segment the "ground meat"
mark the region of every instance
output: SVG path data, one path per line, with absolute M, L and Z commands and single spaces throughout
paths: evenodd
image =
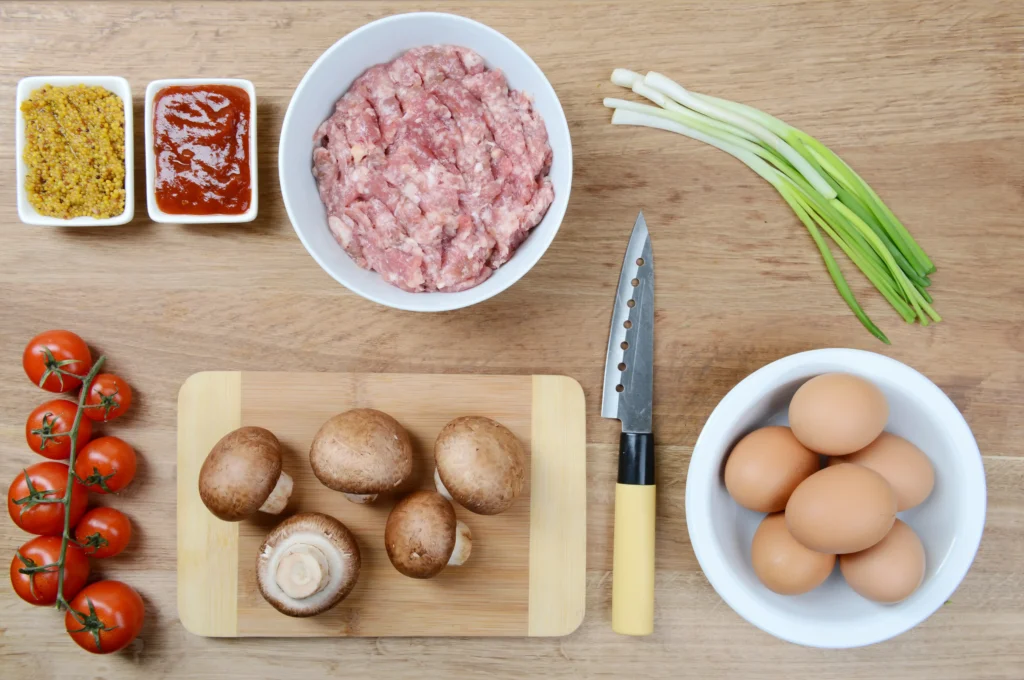
M 411 49 L 393 62 L 372 67 L 360 76 L 336 104 L 335 112 L 321 124 L 314 137 L 313 169 L 333 237 L 360 266 L 378 272 L 387 282 L 409 291 L 461 291 L 479 284 L 510 258 L 545 214 L 555 195 L 549 176 L 551 152 L 544 123 L 526 93 L 510 91 L 502 71 L 486 69 L 483 59 L 473 51 L 456 46 L 432 46 Z

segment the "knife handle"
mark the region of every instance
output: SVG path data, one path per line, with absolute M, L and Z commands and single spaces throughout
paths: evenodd
M 653 435 L 649 433 L 623 433 L 620 442 L 619 475 L 616 487 L 615 508 L 612 601 L 612 627 L 615 632 L 627 635 L 647 635 L 653 632 L 654 609 L 656 493 L 654 474 L 654 458 Z

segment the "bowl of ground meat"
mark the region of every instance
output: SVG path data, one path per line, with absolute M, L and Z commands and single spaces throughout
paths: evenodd
M 572 152 L 567 122 L 557 95 L 542 71 L 522 49 L 498 31 L 464 17 L 436 12 L 395 15 L 368 24 L 337 41 L 312 65 L 296 89 L 284 119 L 279 150 L 279 174 L 283 198 L 290 221 L 307 251 L 330 276 L 364 298 L 395 308 L 413 311 L 444 311 L 465 307 L 495 296 L 515 283 L 537 263 L 557 234 L 568 203 L 572 173 Z

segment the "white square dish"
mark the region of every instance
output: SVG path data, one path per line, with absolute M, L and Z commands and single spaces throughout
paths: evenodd
M 114 226 L 128 223 L 134 217 L 134 180 L 133 109 L 130 85 L 125 78 L 113 76 L 32 76 L 21 79 L 17 86 L 16 129 L 17 208 L 19 217 L 23 223 L 37 226 L 72 227 Z M 122 213 L 114 217 L 99 219 L 87 216 L 64 219 L 39 214 L 29 201 L 25 183 L 28 171 L 24 158 L 26 142 L 24 117 L 21 112 L 21 105 L 32 93 L 45 85 L 60 87 L 74 85 L 101 86 L 121 98 L 124 110 L 125 192 L 125 207 Z
M 255 88 L 251 81 L 243 79 L 205 78 L 191 79 L 163 79 L 150 82 L 146 89 L 144 123 L 147 210 L 151 220 L 162 223 L 193 224 L 238 223 L 250 222 L 257 216 L 258 208 L 257 141 L 257 109 Z M 216 85 L 233 86 L 243 90 L 248 94 L 250 103 L 249 156 L 251 190 L 252 194 L 249 209 L 243 214 L 219 214 L 199 215 L 166 213 L 157 206 L 155 189 L 156 173 L 156 156 L 154 146 L 154 130 L 153 126 L 154 104 L 157 94 L 166 87 L 195 85 Z

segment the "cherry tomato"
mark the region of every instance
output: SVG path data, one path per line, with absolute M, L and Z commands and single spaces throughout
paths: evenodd
M 117 581 L 99 581 L 88 586 L 72 600 L 65 618 L 66 630 L 74 641 L 85 650 L 98 654 L 106 654 L 121 650 L 133 641 L 141 630 L 144 619 L 144 604 L 138 593 L 128 585 Z
M 37 453 L 53 460 L 67 459 L 71 452 L 71 440 L 69 435 L 78 407 L 76 403 L 63 399 L 56 399 L 42 404 L 32 411 L 26 423 L 26 439 L 30 448 Z M 92 421 L 87 418 L 81 418 L 77 438 L 77 450 L 81 450 L 92 436 Z
M 17 476 L 9 487 L 7 498 L 8 512 L 15 524 L 24 531 L 32 534 L 58 536 L 63 533 L 65 512 L 65 507 L 62 503 L 40 502 L 62 499 L 66 493 L 69 471 L 68 464 L 47 461 L 30 466 Z M 85 512 L 87 504 L 87 489 L 75 480 L 73 484 L 70 506 L 70 526 L 75 526 Z
M 75 471 L 78 478 L 90 491 L 101 494 L 118 492 L 131 482 L 136 472 L 136 454 L 131 446 L 117 437 L 108 436 L 98 438 L 90 442 L 81 450 L 76 459 Z
M 84 377 L 92 367 L 92 358 L 88 346 L 78 335 L 64 330 L 51 330 L 38 335 L 29 342 L 23 353 L 23 367 L 30 380 L 43 389 L 55 393 L 70 391 L 81 385 L 81 378 L 76 376 Z
M 84 415 L 94 421 L 106 422 L 119 417 L 129 408 L 132 402 L 132 390 L 128 383 L 118 376 L 113 374 L 104 373 L 96 376 L 91 385 L 85 401 Z
M 13 588 L 22 599 L 33 605 L 52 605 L 56 603 L 58 587 L 58 572 L 56 566 L 60 556 L 61 536 L 37 536 L 20 547 L 11 562 L 10 575 Z M 85 586 L 90 570 L 89 561 L 82 549 L 70 542 L 65 553 L 63 595 L 65 600 L 70 601 Z
M 114 508 L 104 507 L 96 507 L 87 512 L 78 523 L 75 529 L 75 539 L 89 557 L 98 558 L 112 557 L 122 552 L 130 540 L 132 531 L 129 519 L 122 513 Z

